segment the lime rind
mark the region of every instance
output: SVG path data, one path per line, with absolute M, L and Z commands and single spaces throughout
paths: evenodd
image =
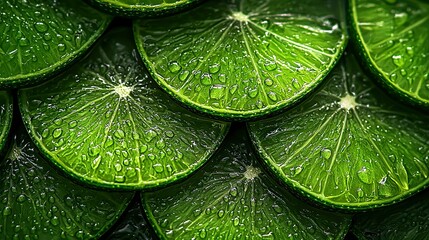
M 305 15 L 295 2 L 287 3 L 291 12 L 285 13 L 279 10 L 284 2 L 270 1 L 255 9 L 250 8 L 254 2 L 226 3 L 208 1 L 193 10 L 167 18 L 152 20 L 135 20 L 134 25 L 135 38 L 140 53 L 154 79 L 172 96 L 186 105 L 213 116 L 227 119 L 242 120 L 261 117 L 294 104 L 315 88 L 321 82 L 341 56 L 347 41 L 347 35 L 343 19 L 345 14 L 342 3 L 335 7 L 315 10 L 310 7 Z M 300 41 L 287 32 L 299 32 L 303 35 Z M 211 39 L 217 39 L 211 44 L 205 44 Z M 309 16 L 307 12 L 312 12 L 315 16 Z M 288 26 L 289 30 L 278 26 Z M 319 36 L 311 38 L 311 34 Z
M 237 126 L 228 137 L 223 146 L 204 167 L 188 179 L 178 185 L 151 192 L 142 193 L 143 205 L 149 220 L 161 239 L 187 239 L 196 238 L 219 239 L 256 239 L 268 237 L 279 239 L 284 239 L 291 236 L 304 239 L 342 239 L 345 235 L 350 224 L 351 216 L 317 209 L 299 200 L 291 194 L 283 189 L 265 172 L 252 151 L 244 126 Z
M 154 84 L 141 63 L 130 32 L 120 28 L 114 29 L 105 36 L 86 59 L 64 74 L 41 85 L 19 91 L 19 103 L 24 122 L 31 136 L 44 154 L 68 174 L 86 183 L 96 186 L 110 188 L 141 189 L 161 186 L 185 177 L 200 167 L 213 153 L 221 143 L 229 128 L 229 123 L 213 120 L 196 115 L 179 106 Z
M 175 13 L 188 8 L 202 1 L 203 0 L 179 0 L 172 2 L 155 3 L 153 4 L 149 3 L 149 1 L 140 1 L 140 3 L 135 1 L 131 3 L 127 3 L 127 1 L 119 0 L 87 0 L 87 2 L 96 7 L 111 14 L 128 17 L 150 17 L 163 15 Z
M 353 39 L 358 47 L 359 54 L 369 69 L 383 85 L 384 85 L 394 94 L 412 104 L 425 107 L 429 107 L 429 86 L 426 59 L 429 53 L 425 39 L 429 39 L 425 26 L 429 23 L 429 19 L 427 16 L 429 12 L 429 5 L 423 1 L 414 1 L 393 3 L 389 3 L 381 1 L 376 1 L 372 3 L 363 1 L 359 3 L 362 11 L 375 12 L 376 8 L 380 10 L 377 14 L 359 14 L 357 1 L 353 0 L 350 4 L 349 10 L 351 30 L 354 31 Z M 379 16 L 383 20 L 376 23 L 372 23 L 374 16 Z M 360 22 L 360 17 L 364 20 L 369 22 Z
M 0 204 L 4 221 L 0 235 L 2 239 L 16 238 L 21 239 L 29 238 L 52 239 L 59 237 L 65 238 L 82 239 L 96 238 L 101 235 L 115 223 L 134 195 L 132 192 L 104 192 L 83 187 L 72 182 L 68 179 L 61 175 L 46 162 L 31 141 L 24 129 L 21 122 L 14 130 L 14 137 L 8 153 L 0 162 L 1 169 L 0 195 L 4 200 Z
M 31 4 L 31 10 L 26 11 L 29 5 L 17 3 L 20 1 L 13 1 L 7 0 L 0 8 L 9 20 L 3 21 L 0 25 L 0 29 L 4 29 L 3 36 L 4 43 L 0 49 L 0 61 L 3 70 L 0 76 L 0 86 L 5 87 L 14 87 L 26 85 L 37 82 L 55 74 L 70 64 L 85 53 L 87 50 L 102 34 L 109 24 L 112 18 L 107 15 L 94 10 L 85 4 L 77 4 L 72 0 L 56 2 L 55 4 L 49 4 L 39 1 L 39 4 Z
M 13 100 L 12 95 L 10 92 L 4 91 L 0 91 L 0 121 L 1 125 L 0 130 L 0 152 L 3 153 L 3 151 L 6 145 L 7 145 L 7 141 L 11 127 L 12 123 L 13 113 Z
M 363 210 L 393 204 L 425 188 L 428 184 L 428 140 L 427 114 L 397 103 L 379 89 L 364 76 L 352 56 L 347 56 L 341 64 L 332 72 L 326 85 L 303 103 L 290 111 L 273 118 L 249 123 L 250 134 L 258 151 L 271 168 L 284 182 L 307 197 L 331 207 L 349 210 Z

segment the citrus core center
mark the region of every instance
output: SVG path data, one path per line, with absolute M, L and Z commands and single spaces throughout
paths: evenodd
M 341 98 L 340 101 L 341 108 L 348 110 L 353 109 L 357 106 L 357 104 L 355 100 L 355 97 L 348 94 L 347 95 Z
M 258 176 L 261 172 L 259 168 L 256 168 L 252 166 L 246 166 L 246 171 L 244 173 L 244 177 L 249 180 L 252 180 Z
M 121 84 L 122 85 L 115 86 L 114 89 L 116 93 L 121 97 L 119 98 L 125 98 L 129 96 L 131 91 L 133 90 L 133 87 L 129 87 Z
M 241 12 L 233 12 L 231 16 L 229 17 L 232 19 L 237 20 L 243 22 L 247 22 L 249 20 L 248 16 Z

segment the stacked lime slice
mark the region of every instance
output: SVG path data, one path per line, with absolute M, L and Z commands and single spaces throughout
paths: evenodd
M 140 61 L 133 40 L 131 31 L 124 29 L 117 29 L 108 33 L 93 50 L 90 56 L 62 75 L 38 86 L 20 90 L 19 95 L 20 107 L 26 126 L 37 145 L 55 164 L 79 180 L 99 186 L 112 188 L 139 189 L 153 187 L 174 181 L 187 175 L 202 165 L 221 143 L 228 129 L 229 124 L 200 117 L 180 107 L 154 85 Z
M 318 92 L 297 108 L 276 117 L 249 124 L 252 137 L 260 153 L 275 173 L 289 185 L 311 198 L 337 208 L 358 209 L 365 209 L 394 203 L 424 188 L 429 182 L 429 115 L 425 112 L 415 110 L 392 99 L 370 81 L 360 69 L 353 56 L 349 54 L 331 74 L 327 84 Z
M 280 187 L 264 170 L 251 149 L 251 144 L 243 127 L 237 125 L 229 135 L 223 146 L 203 168 L 190 178 L 179 184 L 153 192 L 143 193 L 143 204 L 150 221 L 159 235 L 163 239 L 315 239 L 342 239 L 347 231 L 350 223 L 350 216 L 329 212 L 313 207 L 298 199 Z
M 356 42 L 359 47 L 364 59 L 373 73 L 387 86 L 402 97 L 410 101 L 424 106 L 429 107 L 429 43 L 429 33 L 428 29 L 429 21 L 429 2 L 420 0 L 406 1 L 353 0 L 350 4 L 351 23 Z
M 153 77 L 164 89 L 177 99 L 198 110 L 219 117 L 241 120 L 261 116 L 291 105 L 315 88 L 329 72 L 340 57 L 346 43 L 346 29 L 344 25 L 344 10 L 343 1 L 326 0 L 308 1 L 286 1 L 280 0 L 258 1 L 221 1 L 211 0 L 189 11 L 166 18 L 136 21 L 134 25 L 135 37 L 141 54 Z
M 95 7 L 108 12 L 115 15 L 125 16 L 132 17 L 141 17 L 156 16 L 164 14 L 173 13 L 195 4 L 202 0 L 86 0 Z
M 50 1 L 38 0 L 31 1 L 31 4 L 24 1 L 4 0 L 0 5 L 1 18 L 0 23 L 0 86 L 15 86 L 29 83 L 35 80 L 57 73 L 75 59 L 83 54 L 107 27 L 111 19 L 108 15 L 98 12 L 87 5 L 75 0 Z
M 83 239 L 96 238 L 105 232 L 119 217 L 124 210 L 134 194 L 129 192 L 106 192 L 85 188 L 72 182 L 58 173 L 44 159 L 35 147 L 26 133 L 23 126 L 19 124 L 15 130 L 13 140 L 6 156 L 0 160 L 0 212 L 2 217 L 0 233 L 0 239 Z

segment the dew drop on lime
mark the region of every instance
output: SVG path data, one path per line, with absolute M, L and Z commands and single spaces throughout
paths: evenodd
M 164 170 L 163 166 L 161 165 L 163 164 L 157 163 L 153 165 L 153 170 L 154 168 L 155 172 L 160 173 L 162 173 Z
M 218 215 L 219 218 L 222 218 L 224 216 L 225 212 L 224 210 L 219 210 L 217 215 Z
M 123 130 L 119 129 L 115 131 L 114 136 L 119 139 L 121 139 L 125 137 L 125 132 Z
M 169 138 L 173 138 L 174 136 L 174 132 L 169 130 L 165 132 L 165 135 Z
M 269 99 L 275 102 L 278 100 L 277 97 L 276 93 L 274 92 L 269 92 L 268 95 Z
M 238 85 L 236 84 L 235 84 L 231 86 L 229 90 L 230 94 L 234 94 L 237 90 L 238 89 Z
M 44 32 L 48 31 L 48 25 L 46 23 L 42 22 L 36 22 L 34 25 L 35 28 L 37 32 L 42 33 L 46 33 Z
M 25 195 L 21 194 L 17 197 L 17 202 L 19 203 L 23 203 L 26 199 Z
M 200 238 L 205 238 L 206 236 L 206 230 L 205 229 L 201 229 L 199 234 Z
M 62 129 L 60 128 L 56 128 L 53 132 L 52 134 L 53 138 L 59 138 L 62 134 Z
M 276 62 L 272 61 L 267 61 L 264 65 L 266 69 L 266 70 L 271 71 L 275 70 L 277 67 L 277 66 Z
M 190 72 L 186 70 L 182 71 L 179 75 L 179 80 L 184 81 L 189 77 Z
M 57 45 L 58 51 L 63 52 L 66 50 L 66 47 L 64 43 L 60 43 Z
M 321 156 L 325 159 L 329 159 L 331 157 L 332 153 L 332 151 L 328 148 L 323 148 L 320 153 L 321 153 Z
M 372 176 L 370 170 L 365 167 L 362 167 L 358 172 L 357 174 L 359 179 L 364 183 L 369 184 L 371 184 L 373 181 Z
M 144 144 L 140 146 L 140 153 L 143 153 L 147 151 L 148 147 L 148 146 Z
M 292 87 L 295 89 L 300 89 L 301 87 L 301 85 L 300 84 L 296 78 L 293 78 L 291 82 L 292 83 Z
M 211 85 L 212 83 L 212 76 L 208 73 L 204 73 L 206 74 L 202 74 L 201 79 L 201 84 L 205 85 L 206 86 Z
M 234 188 L 231 188 L 230 193 L 231 196 L 236 197 L 238 194 L 237 188 L 236 187 L 232 187 Z
M 218 100 L 224 97 L 225 95 L 225 87 L 224 85 L 216 84 L 210 88 L 209 93 L 211 99 L 215 99 Z
M 209 73 L 214 74 L 219 72 L 220 70 L 220 64 L 216 63 L 217 64 L 210 65 L 209 68 Z
M 268 86 L 272 86 L 273 85 L 273 81 L 269 78 L 266 78 L 264 81 L 265 85 Z
M 172 62 L 170 62 L 168 67 L 171 73 L 175 73 L 179 72 L 182 68 L 178 62 L 174 61 Z
M 282 208 L 277 204 L 273 204 L 275 205 L 272 205 L 273 210 L 277 213 L 282 213 Z
M 8 206 L 6 206 L 3 210 L 3 216 L 7 216 L 11 215 L 12 211 L 12 209 Z
M 49 135 L 49 128 L 48 130 L 47 128 L 43 130 L 42 133 L 42 138 L 47 138 Z
M 114 166 L 116 171 L 119 172 L 122 170 L 122 165 L 118 163 L 117 162 Z
M 233 220 L 233 224 L 234 226 L 238 226 L 239 224 L 239 220 L 240 222 L 239 217 L 235 217 Z
M 114 177 L 114 181 L 118 183 L 124 183 L 126 179 L 126 177 L 122 175 L 118 175 Z
M 248 92 L 248 96 L 251 98 L 255 98 L 258 94 L 258 90 L 259 92 L 258 88 L 253 88 L 255 89 L 249 89 Z

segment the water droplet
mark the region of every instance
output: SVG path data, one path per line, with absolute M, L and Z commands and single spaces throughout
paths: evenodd
M 233 224 L 234 226 L 238 226 L 239 224 L 239 220 L 240 222 L 239 217 L 235 217 L 233 220 Z
M 114 181 L 120 183 L 124 183 L 126 179 L 126 177 L 122 175 L 118 175 L 114 177 Z
M 273 81 L 269 78 L 268 78 L 264 80 L 265 85 L 268 86 L 272 86 L 273 85 Z
M 164 149 L 166 145 L 165 144 L 164 140 L 162 139 L 160 139 L 160 140 L 155 143 L 157 144 L 155 144 L 158 149 Z
M 216 84 L 212 86 L 209 91 L 210 98 L 219 100 L 225 96 L 225 87 L 224 85 Z
M 177 157 L 178 159 L 182 159 L 183 157 L 183 153 L 179 151 L 177 151 Z
M 118 172 L 120 172 L 122 169 L 122 165 L 118 163 L 117 163 L 113 166 L 115 166 L 115 170 Z
M 17 197 L 17 202 L 22 203 L 26 200 L 26 199 L 25 195 L 21 194 Z
M 158 173 L 162 173 L 164 170 L 163 165 L 159 163 L 157 163 L 153 165 L 154 170 Z
M 204 73 L 206 74 L 202 74 L 201 78 L 201 82 L 202 84 L 207 86 L 212 84 L 212 76 L 208 73 Z
M 398 67 L 402 67 L 404 65 L 404 61 L 401 55 L 393 55 L 392 58 L 394 64 Z
M 141 139 L 140 138 L 140 136 L 137 132 L 133 132 L 132 135 L 132 139 L 137 140 Z
M 269 71 L 272 71 L 276 69 L 277 67 L 277 66 L 276 62 L 272 61 L 268 61 L 264 64 L 265 68 Z
M 328 148 L 323 148 L 320 153 L 323 158 L 325 159 L 329 159 L 331 157 L 332 153 L 332 151 Z
M 230 94 L 234 94 L 238 88 L 238 86 L 239 85 L 235 84 L 231 86 L 229 90 Z
M 299 82 L 296 78 L 293 78 L 291 82 L 292 83 L 292 87 L 296 89 L 300 89 L 301 88 L 301 84 Z
M 106 148 L 112 146 L 114 143 L 114 141 L 112 137 L 111 136 L 107 136 L 106 141 L 104 144 L 104 145 Z
M 230 193 L 231 196 L 236 197 L 238 194 L 237 188 L 236 187 L 232 187 L 234 188 L 231 188 Z
M 392 73 L 390 76 L 390 77 L 392 81 L 396 81 L 397 79 L 397 74 L 396 73 Z
M 302 166 L 298 166 L 294 168 L 294 176 L 295 176 L 299 175 L 302 171 L 303 170 Z
M 165 134 L 168 138 L 173 138 L 174 136 L 174 132 L 172 131 L 166 131 Z
M 209 67 L 209 73 L 214 74 L 220 71 L 220 64 L 216 64 L 218 63 L 211 65 Z
M 248 92 L 248 96 L 251 98 L 255 98 L 258 94 L 259 90 L 258 92 L 258 88 L 253 88 L 255 89 L 249 89 Z
M 217 215 L 218 215 L 219 218 L 222 218 L 223 217 L 225 213 L 224 210 L 219 210 Z
M 121 139 L 125 137 L 125 132 L 123 130 L 119 129 L 115 131 L 114 136 L 117 138 Z
M 49 135 L 49 129 L 44 129 L 42 132 L 42 138 L 47 138 Z
M 59 220 L 57 216 L 54 216 L 50 221 L 53 226 L 57 226 L 59 224 Z
M 11 215 L 12 211 L 12 209 L 8 206 L 6 206 L 3 211 L 3 216 L 7 216 Z
M 19 45 L 22 46 L 28 46 L 29 44 L 29 42 L 27 38 L 23 37 L 19 39 Z
M 408 14 L 405 12 L 401 12 L 403 13 L 397 13 L 394 15 L 394 19 L 395 23 L 399 26 L 401 26 L 407 22 L 408 18 Z
M 358 172 L 358 174 L 357 172 L 359 178 L 363 183 L 370 184 L 373 182 L 373 177 L 370 171 L 366 167 L 362 167 Z
M 277 213 L 282 213 L 282 209 L 279 205 L 275 204 L 273 205 L 272 206 L 273 210 Z
M 77 121 L 73 121 L 75 120 L 69 122 L 69 127 L 71 128 L 75 128 L 77 125 Z
M 277 96 L 275 92 L 269 92 L 268 95 L 269 99 L 271 99 L 273 101 L 277 101 Z
M 48 32 L 44 34 L 43 37 L 46 41 L 50 41 L 52 38 L 51 34 Z
M 406 47 L 407 54 L 411 56 L 415 55 L 414 54 L 414 48 L 410 46 Z
M 143 153 L 147 151 L 148 147 L 148 146 L 144 144 L 140 146 L 140 153 Z
M 175 73 L 179 72 L 182 68 L 178 62 L 174 61 L 172 62 L 170 62 L 169 67 L 170 72 Z
M 220 74 L 218 79 L 219 79 L 220 82 L 225 83 L 226 82 L 226 78 L 225 74 Z
M 60 52 L 64 52 L 66 49 L 66 48 L 65 44 L 61 43 L 58 44 L 58 49 Z
M 406 76 L 407 75 L 407 71 L 405 69 L 401 69 L 400 72 L 402 76 Z
M 425 178 L 427 178 L 429 174 L 429 170 L 425 163 L 424 163 L 420 160 L 418 158 L 414 157 L 414 162 L 418 168 L 420 172 L 421 173 L 423 174 Z
M 97 156 L 100 152 L 100 147 L 98 146 L 92 146 L 94 147 L 90 147 L 89 150 L 89 156 L 93 157 Z
M 58 128 L 54 130 L 52 134 L 53 138 L 59 138 L 62 134 L 62 129 L 60 128 Z
M 48 29 L 48 25 L 46 23 L 42 22 L 38 22 L 34 24 L 34 26 L 36 30 L 37 31 L 41 33 L 45 33 Z
M 190 73 L 189 71 L 185 70 L 183 71 L 179 74 L 179 80 L 184 81 L 187 79 Z

